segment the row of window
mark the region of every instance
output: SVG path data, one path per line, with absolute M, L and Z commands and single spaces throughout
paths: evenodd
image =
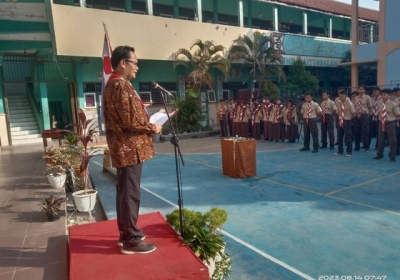
M 90 7 L 98 9 L 104 9 L 125 12 L 125 0 L 86 0 L 86 7 Z M 174 7 L 171 5 L 153 3 L 153 15 L 156 16 L 174 18 Z M 289 23 L 280 22 L 277 31 L 295 34 L 303 34 L 302 29 L 302 25 Z M 233 15 L 218 13 L 218 23 L 221 24 L 234 26 L 238 26 L 238 17 Z M 272 20 L 265 20 L 254 18 L 252 20 L 252 27 L 265 30 L 273 30 L 273 24 Z M 190 20 L 197 20 L 196 10 L 194 9 L 179 7 L 179 19 Z M 132 8 L 132 12 L 139 14 L 147 14 L 146 1 L 131 0 Z M 312 26 L 308 26 L 308 31 L 307 35 L 329 37 L 328 30 L 323 28 Z M 343 30 L 332 30 L 332 38 L 347 39 L 351 38 L 349 32 L 343 32 Z M 211 11 L 202 11 L 203 22 L 213 23 L 214 19 L 214 13 Z M 244 19 L 244 26 L 247 27 L 247 16 Z M 75 0 L 75 5 L 80 5 L 80 0 Z M 57 0 L 53 1 L 57 4 Z

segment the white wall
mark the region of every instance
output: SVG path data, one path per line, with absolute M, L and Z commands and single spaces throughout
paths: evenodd
M 134 46 L 139 59 L 167 60 L 172 58 L 172 54 L 180 48 L 189 48 L 194 39 L 209 40 L 214 40 L 228 49 L 232 42 L 239 35 L 250 34 L 252 29 L 216 24 L 204 23 L 145 15 L 132 14 L 87 8 L 53 4 L 52 6 L 56 45 L 58 55 L 75 56 L 101 57 L 104 39 L 103 21 L 107 26 L 111 46 L 128 45 Z

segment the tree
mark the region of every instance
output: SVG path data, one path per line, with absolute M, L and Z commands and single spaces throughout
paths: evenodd
M 191 71 L 188 76 L 187 79 L 188 88 L 194 90 L 198 104 L 199 103 L 200 113 L 201 115 L 201 108 L 200 91 L 205 88 L 212 89 L 214 88 L 214 80 L 209 71 L 213 68 L 219 70 L 226 78 L 230 63 L 224 56 L 224 48 L 222 45 L 218 45 L 213 41 L 202 41 L 198 39 L 191 43 L 191 45 L 189 50 L 181 48 L 175 54 L 176 60 L 174 64 L 175 69 L 179 65 L 183 66 Z M 209 125 L 208 106 L 206 102 L 206 120 L 207 126 Z M 197 124 L 191 124 L 191 129 L 200 125 Z M 197 118 L 196 118 L 199 122 L 201 121 Z
M 246 35 L 241 35 L 233 41 L 233 43 L 228 52 L 228 57 L 229 61 L 243 64 L 243 65 L 251 68 L 251 72 L 253 76 L 253 91 L 255 82 L 258 81 L 259 87 L 258 89 L 261 94 L 263 84 L 266 80 L 266 78 L 276 74 L 279 80 L 284 77 L 284 73 L 282 69 L 283 58 L 274 47 L 274 41 L 269 37 L 257 31 L 252 34 L 252 38 Z M 254 96 L 254 91 L 251 95 Z M 260 95 L 265 95 L 265 93 Z
M 176 60 L 174 64 L 174 67 L 181 65 L 187 68 L 191 71 L 188 77 L 189 86 L 198 92 L 203 88 L 206 87 L 210 89 L 214 89 L 214 81 L 209 71 L 213 68 L 217 69 L 227 76 L 230 63 L 224 56 L 224 48 L 222 45 L 218 45 L 213 41 L 202 41 L 198 39 L 191 43 L 191 45 L 189 50 L 181 48 L 175 54 Z
M 305 69 L 304 62 L 299 58 L 292 64 L 294 65 L 289 66 L 289 73 L 286 82 L 283 87 L 288 93 L 289 90 L 290 94 L 286 97 L 291 97 L 297 94 L 303 94 L 306 92 L 312 92 L 317 90 L 319 85 L 319 80 L 308 71 Z

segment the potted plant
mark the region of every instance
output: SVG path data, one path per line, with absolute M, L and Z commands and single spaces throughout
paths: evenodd
M 214 279 L 222 279 L 229 274 L 230 268 L 230 258 L 223 251 L 226 243 L 223 240 L 223 235 L 215 233 L 217 230 L 221 230 L 228 218 L 228 214 L 226 210 L 214 207 L 209 211 L 204 214 L 200 212 L 183 209 L 183 214 L 184 236 L 182 238 L 185 244 L 189 246 L 192 250 L 205 264 L 208 267 L 210 276 Z M 180 221 L 179 210 L 175 210 L 171 213 L 166 215 L 167 222 L 179 233 L 180 231 Z M 215 276 L 220 278 L 214 278 L 214 270 L 218 271 L 217 276 Z M 222 278 L 219 276 L 223 275 Z
M 78 110 L 78 120 L 80 122 L 68 125 L 75 127 L 78 131 L 63 130 L 71 135 L 75 135 L 79 140 L 79 148 L 74 149 L 73 152 L 78 158 L 80 163 L 79 168 L 81 183 L 81 190 L 76 191 L 72 194 L 78 211 L 83 212 L 93 211 L 96 201 L 97 191 L 93 189 L 91 183 L 89 175 L 88 168 L 90 161 L 94 156 L 103 156 L 106 147 L 98 146 L 93 146 L 89 147 L 89 144 L 98 139 L 99 128 L 94 119 L 87 119 L 85 112 L 81 109 Z
M 46 162 L 46 169 L 50 171 L 47 177 L 50 184 L 53 188 L 59 188 L 63 187 L 66 179 L 66 166 L 70 165 L 68 158 L 59 147 L 51 146 L 45 148 L 45 152 L 43 157 Z
M 61 198 L 60 195 L 51 195 L 47 197 L 44 197 L 41 201 L 39 205 L 42 209 L 41 210 L 45 212 L 47 217 L 48 221 L 53 221 L 59 219 L 60 215 L 61 205 L 64 201 L 64 198 Z

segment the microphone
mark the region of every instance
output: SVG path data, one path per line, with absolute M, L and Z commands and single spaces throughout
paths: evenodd
M 159 84 L 154 81 L 152 81 L 150 82 L 151 86 L 155 89 L 158 89 L 163 92 L 167 94 L 172 98 L 175 98 L 175 96 L 164 88 L 159 85 Z

